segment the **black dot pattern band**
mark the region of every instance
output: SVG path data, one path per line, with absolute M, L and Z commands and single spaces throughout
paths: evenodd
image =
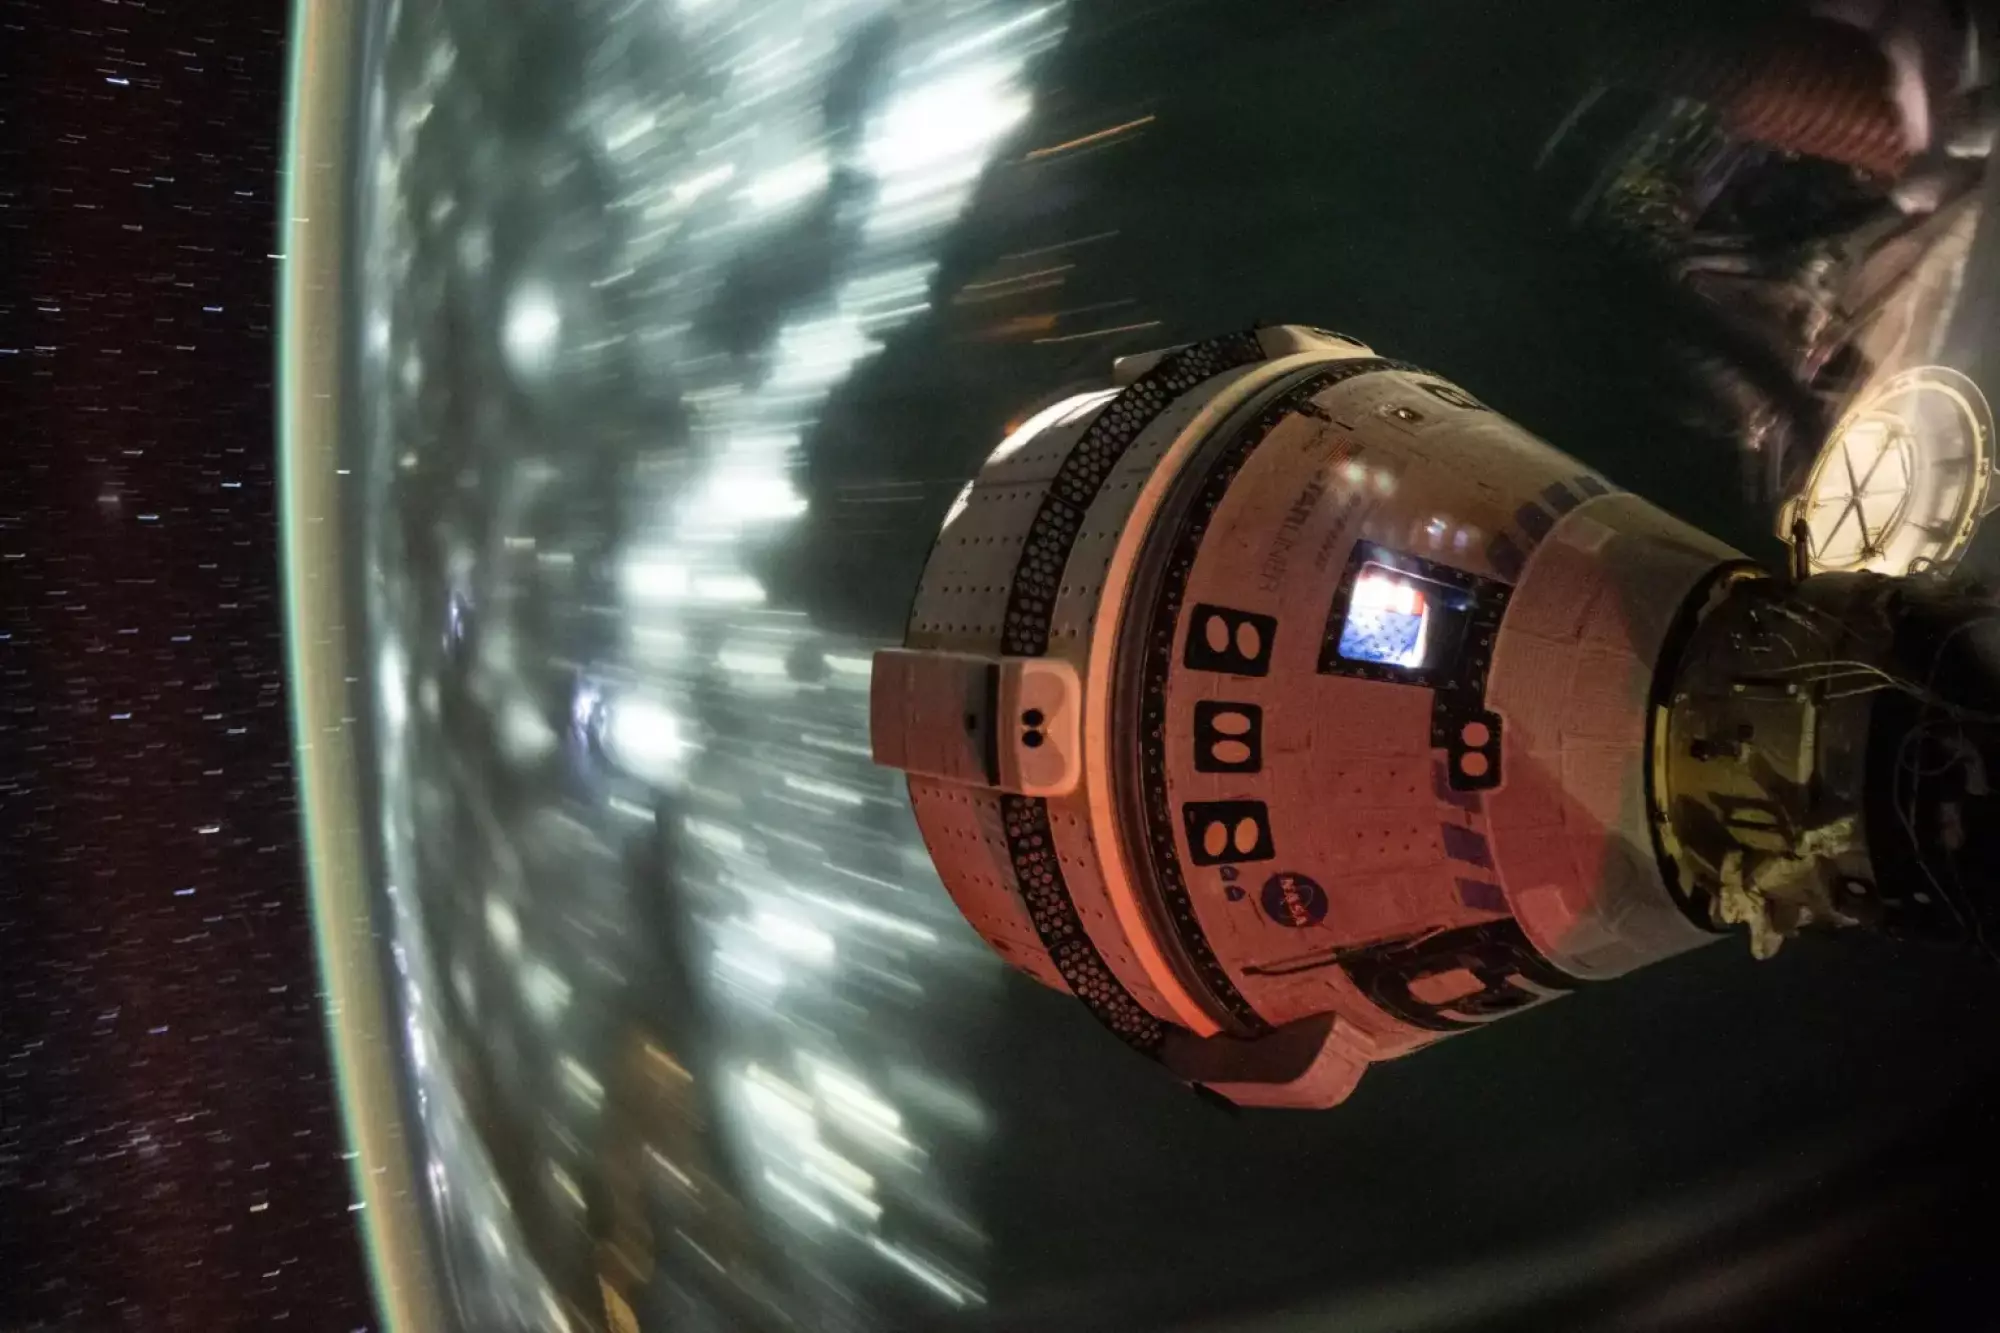
M 1085 513 L 1126 451 L 1175 399 L 1219 373 L 1266 359 L 1254 330 L 1193 345 L 1170 356 L 1138 378 L 1103 409 L 1060 466 L 1040 506 L 1015 569 L 1002 638 L 1003 652 L 1010 656 L 1045 656 L 1061 575 L 1079 535 Z M 1003 826 L 1016 881 L 1039 938 L 1066 984 L 1102 1024 L 1139 1052 L 1157 1057 L 1165 1026 L 1137 1000 L 1110 969 L 1090 939 L 1077 912 L 1056 854 L 1045 799 L 1009 794 L 1002 797 Z
M 1017 882 L 1037 935 L 1069 988 L 1101 1022 L 1135 1050 L 1156 1056 L 1164 1036 L 1164 1025 L 1140 1004 L 1110 970 L 1088 937 L 1065 884 L 1050 828 L 1045 799 L 1009 794 L 1002 797 L 1003 827 Z
M 1327 387 L 1366 374 L 1388 371 L 1418 372 L 1418 366 L 1380 358 L 1359 358 L 1335 363 L 1309 375 L 1274 399 L 1214 458 L 1168 550 L 1162 586 L 1153 600 L 1140 695 L 1141 795 L 1152 865 L 1170 926 L 1206 988 L 1250 1035 L 1268 1033 L 1272 1027 L 1238 990 L 1211 947 L 1195 911 L 1175 843 L 1175 823 L 1168 790 L 1165 738 L 1166 689 L 1172 668 L 1180 612 L 1191 570 L 1213 515 L 1244 463 L 1276 427 Z
M 1051 622 L 1063 570 L 1079 535 L 1084 515 L 1118 462 L 1142 432 L 1158 418 L 1175 399 L 1216 374 L 1266 359 L 1255 332 L 1241 332 L 1191 346 L 1170 356 L 1138 378 L 1102 410 L 1060 466 L 1036 514 L 1015 569 L 1002 635 L 1003 652 L 1010 656 L 1041 656 L 1047 652 Z

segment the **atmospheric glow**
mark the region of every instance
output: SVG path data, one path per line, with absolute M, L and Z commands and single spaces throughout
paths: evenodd
M 626 596 L 636 602 L 656 603 L 677 601 L 687 596 L 691 587 L 691 572 L 686 565 L 672 560 L 633 555 L 624 562 L 620 571 L 620 583 Z
M 831 168 L 824 152 L 812 152 L 759 176 L 743 189 L 743 196 L 752 207 L 761 210 L 777 210 L 802 202 L 823 192 L 831 179 Z
M 521 369 L 538 368 L 550 354 L 562 325 L 560 312 L 550 292 L 540 287 L 529 287 L 517 293 L 510 302 L 503 334 L 504 345 L 510 363 Z
M 835 953 L 834 939 L 823 931 L 798 918 L 777 912 L 761 912 L 753 919 L 752 929 L 756 936 L 777 951 L 801 960 L 821 965 L 831 962 Z
M 503 955 L 511 956 L 518 952 L 521 934 L 518 918 L 511 906 L 499 898 L 489 895 L 485 903 L 484 914 L 488 934 Z
M 689 503 L 689 531 L 731 531 L 752 523 L 769 523 L 798 518 L 806 512 L 807 504 L 787 477 L 776 470 L 747 465 L 718 469 Z
M 908 1251 L 878 1238 L 871 1238 L 871 1244 L 875 1251 L 893 1264 L 949 1300 L 954 1304 L 963 1306 L 978 1299 L 976 1294 Z
M 408 720 L 409 681 L 404 656 L 394 641 L 382 643 L 377 655 L 377 692 L 378 706 L 384 727 L 392 734 L 401 732 Z
M 879 350 L 880 344 L 868 336 L 854 316 L 845 314 L 787 328 L 780 334 L 776 362 L 768 387 L 773 391 L 794 392 L 807 389 L 820 390 L 845 377 L 856 364 Z
M 369 121 L 372 195 L 356 230 L 362 301 L 388 324 L 364 326 L 363 393 L 387 409 L 359 427 L 352 490 L 385 517 L 370 540 L 369 644 L 384 655 L 374 681 L 383 858 L 405 889 L 391 941 L 410 962 L 396 1044 L 429 1053 L 410 1128 L 467 1262 L 455 1290 L 473 1327 L 543 1327 L 579 1296 L 541 1265 L 522 1228 L 573 1225 L 572 1207 L 605 1187 L 599 1116 L 623 1115 L 650 1160 L 688 1190 L 724 1188 L 704 1150 L 712 1133 L 734 1141 L 761 1216 L 806 1291 L 848 1296 L 834 1252 L 935 1220 L 937 1258 L 897 1246 L 881 1273 L 967 1305 L 983 1242 L 955 1182 L 913 1165 L 954 1149 L 965 1122 L 901 1100 L 896 1032 L 962 976 L 989 977 L 996 964 L 961 947 L 965 930 L 918 855 L 899 781 L 868 762 L 869 641 L 816 624 L 761 562 L 806 531 L 807 502 L 840 505 L 806 455 L 825 446 L 828 402 L 934 305 L 942 242 L 1029 105 L 1029 60 L 1061 39 L 1066 5 L 1038 0 L 944 0 L 904 7 L 853 107 L 853 135 L 828 133 L 826 91 L 884 9 L 879 0 L 818 0 L 810 7 L 670 0 L 657 6 L 567 6 L 560 22 L 590 49 L 561 115 L 533 126 L 533 148 L 503 164 L 429 148 L 448 110 L 479 148 L 490 112 L 452 59 L 505 23 L 456 7 L 405 7 L 388 22 L 421 53 Z M 662 910 L 688 929 L 680 966 L 738 1052 L 755 1049 L 761 1066 L 680 1064 L 665 1032 L 639 1031 L 687 1099 L 635 1118 L 629 1051 L 605 1040 L 607 1015 L 643 1029 Z M 720 354 L 710 315 L 729 306 L 731 275 L 760 273 L 836 198 L 840 215 L 825 229 L 824 280 L 777 287 L 745 347 Z M 485 1123 L 527 1128 L 542 1155 L 533 1184 L 509 1196 L 487 1159 Z M 755 1277 L 723 1233 L 692 1217 L 654 1257 L 711 1262 L 727 1281 Z M 498 1072 L 472 1112 L 456 1083 L 460 1052 Z M 428 594 L 463 590 L 479 613 L 454 623 Z M 463 700 L 492 743 L 473 755 L 457 729 Z M 453 555 L 432 588 L 414 532 Z M 467 408 L 433 429 L 423 406 L 444 393 Z
M 688 748 L 682 737 L 680 721 L 664 703 L 648 697 L 627 695 L 611 700 L 607 707 L 606 747 L 614 761 L 637 776 L 665 784 L 677 780 Z
M 833 1227 L 838 1225 L 837 1217 L 814 1199 L 803 1189 L 780 1176 L 775 1170 L 767 1169 L 765 1173 L 765 1182 L 790 1202 L 804 1211 L 824 1226 Z
M 523 999 L 532 1013 L 545 1023 L 554 1022 L 569 1005 L 572 989 L 559 973 L 544 963 L 536 961 L 528 964 L 521 973 L 521 988 Z
M 953 179 L 979 170 L 984 147 L 1024 119 L 1030 106 L 1027 97 L 1015 87 L 1006 62 L 983 62 L 949 77 L 919 85 L 896 100 L 873 127 L 863 153 L 870 166 L 883 178 L 908 177 L 931 171 Z
M 723 164 L 677 183 L 672 189 L 671 196 L 674 204 L 685 207 L 733 178 L 735 174 L 734 165 Z

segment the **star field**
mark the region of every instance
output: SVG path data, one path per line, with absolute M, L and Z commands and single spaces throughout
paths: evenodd
M 321 1020 L 290 770 L 275 519 L 272 322 L 285 60 L 285 6 L 236 0 L 190 5 L 99 0 L 0 0 L 0 619 L 0 1275 L 0 1324 L 10 1329 L 354 1329 L 372 1327 Z

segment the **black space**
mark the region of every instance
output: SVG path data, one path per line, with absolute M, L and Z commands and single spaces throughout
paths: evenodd
M 374 1323 L 356 1239 L 317 991 L 289 756 L 275 522 L 272 329 L 287 7 L 267 0 L 206 0 L 201 4 L 5 0 L 0 5 L 0 860 L 0 1326 L 11 1329 L 364 1329 Z

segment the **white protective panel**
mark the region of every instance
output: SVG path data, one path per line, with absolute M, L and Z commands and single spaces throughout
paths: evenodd
M 1068 989 L 1043 946 L 1022 902 L 1002 829 L 998 794 L 989 791 L 914 777 L 909 784 L 912 803 L 927 848 L 945 886 L 962 915 L 1009 965 L 1016 967 L 1055 990 Z
M 1486 799 L 1486 814 L 1496 865 L 1517 920 L 1540 953 L 1576 977 L 1608 979 L 1716 938 L 1687 919 L 1664 881 L 1653 846 L 1645 784 L 1652 695 L 1659 660 L 1683 605 L 1718 567 L 1742 558 L 1736 552 L 1631 495 L 1610 495 L 1584 503 L 1560 520 L 1530 558 L 1510 604 L 1495 650 L 1487 699 L 1504 720 L 1504 785 Z

